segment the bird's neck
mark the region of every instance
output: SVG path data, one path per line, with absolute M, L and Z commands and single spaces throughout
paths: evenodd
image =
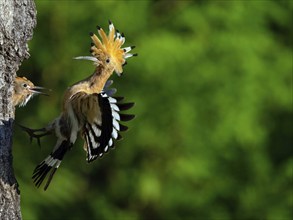
M 64 101 L 64 106 L 70 100 L 72 96 L 79 92 L 83 92 L 88 94 L 99 93 L 102 91 L 106 82 L 112 74 L 114 70 L 115 69 L 109 69 L 105 68 L 102 66 L 98 66 L 93 74 L 87 78 L 74 84 L 73 86 L 69 87 L 65 94 Z
M 112 75 L 113 71 L 112 69 L 105 68 L 102 66 L 98 66 L 95 71 L 86 81 L 88 81 L 88 92 L 89 94 L 96 93 L 100 93 L 104 87 L 104 86 L 106 82 L 109 78 Z

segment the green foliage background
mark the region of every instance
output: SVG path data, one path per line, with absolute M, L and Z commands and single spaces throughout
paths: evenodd
M 36 97 L 24 108 L 16 109 L 16 122 L 35 128 L 42 127 L 59 115 L 64 91 L 67 87 L 91 74 L 94 68 L 90 62 L 72 60 L 74 56 L 89 55 L 90 39 L 88 33 L 95 30 L 96 24 L 108 30 L 107 20 L 111 19 L 116 27 L 126 34 L 126 46 L 135 45 L 139 56 L 130 59 L 122 77 L 112 76 L 119 95 L 125 96 L 127 101 L 135 101 L 136 105 L 132 112 L 138 117 L 128 125 L 132 129 L 124 135 L 124 140 L 117 143 L 117 147 L 101 159 L 89 164 L 85 160 L 85 154 L 80 139 L 67 155 L 47 191 L 35 188 L 31 179 L 33 169 L 52 149 L 56 141 L 54 137 L 43 138 L 41 149 L 34 141 L 31 145 L 27 136 L 16 126 L 14 133 L 14 165 L 21 192 L 22 213 L 25 220 L 46 219 L 93 219 L 110 220 L 167 219 L 171 220 L 188 219 L 211 220 L 248 219 L 289 220 L 292 216 L 292 96 L 292 1 L 92 1 L 40 1 L 36 2 L 38 14 L 34 37 L 29 43 L 31 58 L 25 61 L 18 73 L 31 79 L 36 84 L 53 89 L 49 97 Z

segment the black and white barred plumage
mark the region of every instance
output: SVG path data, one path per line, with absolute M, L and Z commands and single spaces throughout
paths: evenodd
M 116 89 L 109 89 L 109 87 L 112 83 L 112 81 L 108 81 L 105 85 L 103 91 L 100 93 L 88 94 L 81 92 L 74 94 L 69 101 L 66 113 L 62 113 L 49 127 L 48 130 L 54 130 L 58 139 L 54 149 L 50 155 L 36 167 L 32 177 L 36 186 L 39 187 L 45 179 L 48 174 L 50 173 L 44 188 L 46 191 L 57 169 L 60 165 L 64 156 L 71 148 L 75 142 L 78 134 L 80 132 L 85 141 L 84 148 L 86 152 L 86 158 L 89 163 L 98 157 L 102 157 L 109 149 L 114 147 L 114 141 L 122 138 L 120 132 L 126 131 L 129 128 L 120 122 L 132 120 L 134 115 L 120 113 L 133 107 L 134 103 L 122 103 L 123 97 L 115 97 Z
M 83 134 L 86 142 L 87 160 L 89 162 L 93 161 L 98 157 L 102 157 L 104 153 L 108 152 L 110 148 L 114 148 L 114 140 L 118 140 L 122 138 L 120 132 L 126 131 L 129 128 L 119 122 L 128 121 L 134 118 L 134 115 L 126 114 L 122 114 L 121 111 L 127 110 L 133 107 L 134 103 L 122 103 L 123 97 L 112 97 L 112 95 L 116 93 L 116 89 L 107 89 L 112 83 L 112 81 L 108 81 L 102 93 L 97 95 L 98 102 L 101 110 L 101 123 L 86 123 L 84 127 Z
M 109 31 L 108 36 L 103 29 L 97 26 L 99 37 L 91 32 L 90 35 L 92 40 L 91 51 L 92 56 L 84 56 L 74 58 L 76 59 L 86 59 L 94 62 L 95 70 L 93 74 L 85 79 L 78 82 L 68 88 L 65 93 L 63 101 L 63 106 L 61 115 L 57 118 L 48 127 L 41 129 L 34 129 L 24 128 L 29 134 L 31 138 L 36 137 L 39 141 L 39 138 L 54 131 L 58 140 L 51 154 L 40 164 L 36 168 L 33 174 L 33 178 L 36 186 L 40 186 L 48 174 L 49 174 L 45 187 L 45 191 L 50 183 L 56 171 L 65 155 L 71 148 L 75 142 L 79 133 L 85 141 L 84 148 L 86 152 L 87 161 L 90 162 L 99 157 L 103 156 L 108 150 L 114 146 L 114 141 L 121 138 L 120 132 L 127 130 L 127 127 L 120 122 L 132 120 L 135 115 L 121 114 L 122 111 L 130 109 L 134 103 L 123 103 L 121 97 L 114 97 L 116 89 L 108 89 L 112 81 L 106 82 L 115 70 L 119 77 L 123 72 L 123 67 L 126 63 L 126 59 L 138 55 L 130 53 L 134 46 L 121 48 L 125 41 L 124 35 L 114 28 L 113 22 L 109 21 Z M 40 134 L 36 133 L 44 132 Z

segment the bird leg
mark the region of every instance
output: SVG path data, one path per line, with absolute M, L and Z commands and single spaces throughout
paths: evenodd
M 27 127 L 23 126 L 19 124 L 18 125 L 22 130 L 28 134 L 30 138 L 30 141 L 31 143 L 34 137 L 36 139 L 39 146 L 41 146 L 40 139 L 41 137 L 52 134 L 53 130 L 49 128 L 46 127 L 38 129 L 31 129 Z

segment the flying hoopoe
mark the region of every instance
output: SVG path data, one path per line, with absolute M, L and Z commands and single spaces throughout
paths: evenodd
M 29 80 L 25 77 L 22 77 L 16 76 L 14 82 L 13 104 L 14 106 L 18 106 L 20 107 L 25 106 L 30 99 L 36 94 L 40 94 L 47 95 L 46 93 L 39 91 L 45 89 L 45 88 L 37 86 L 36 86 Z
M 78 133 L 84 140 L 84 149 L 86 152 L 86 160 L 90 162 L 101 156 L 114 146 L 114 140 L 122 139 L 119 132 L 129 129 L 124 125 L 120 124 L 120 121 L 127 121 L 133 119 L 135 115 L 123 114 L 120 111 L 127 110 L 132 107 L 135 103 L 121 103 L 123 97 L 116 97 L 112 96 L 117 90 L 108 88 L 112 81 L 108 81 L 114 70 L 119 77 L 123 71 L 123 67 L 126 63 L 127 58 L 138 55 L 129 53 L 134 47 L 129 47 L 121 48 L 125 41 L 124 35 L 115 30 L 114 25 L 109 20 L 109 34 L 107 35 L 101 27 L 97 26 L 101 41 L 94 33 L 89 33 L 93 42 L 91 45 L 91 52 L 93 56 L 86 56 L 76 57 L 76 59 L 84 59 L 92 61 L 96 67 L 94 73 L 89 77 L 74 84 L 66 90 L 63 101 L 63 112 L 53 122 L 46 127 L 41 129 L 35 129 L 23 128 L 30 136 L 38 139 L 43 136 L 51 133 L 54 131 L 57 137 L 57 142 L 51 154 L 36 167 L 33 173 L 33 179 L 36 186 L 39 187 L 49 173 L 44 190 L 47 189 L 66 152 L 71 149 L 77 138 Z

